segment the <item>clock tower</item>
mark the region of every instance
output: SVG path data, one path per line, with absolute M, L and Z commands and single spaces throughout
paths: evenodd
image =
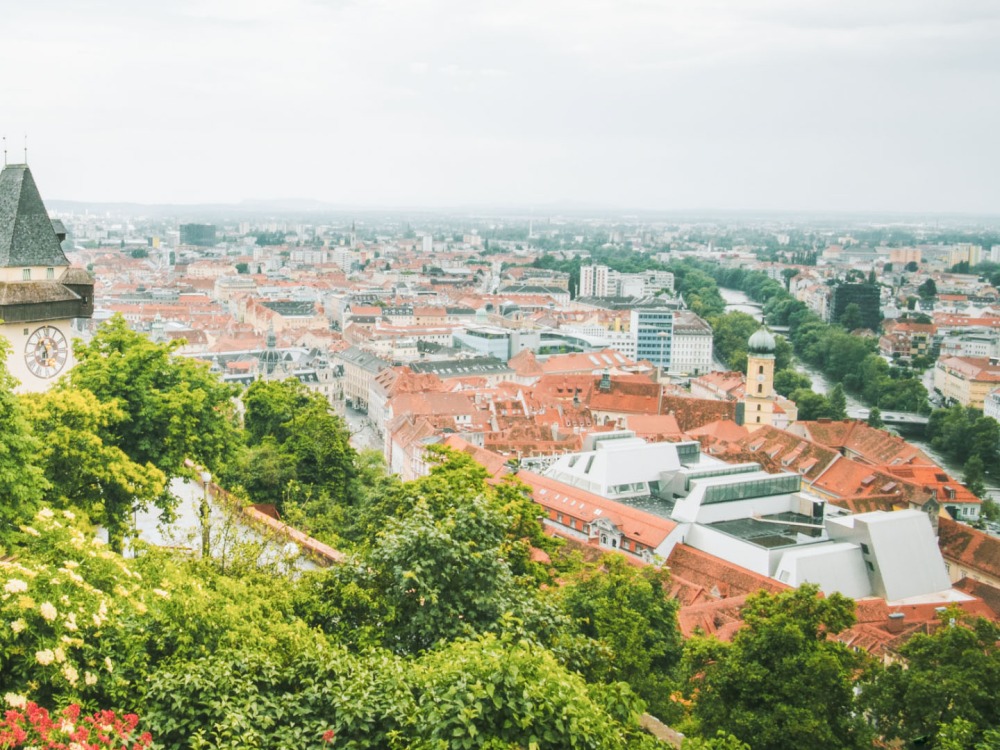
M 48 215 L 29 169 L 25 164 L 6 165 L 0 173 L 0 322 L 0 334 L 11 344 L 7 359 L 8 370 L 20 382 L 19 391 L 41 391 L 47 389 L 58 376 L 70 370 L 75 363 L 71 348 L 72 320 L 79 318 L 90 318 L 93 312 L 93 279 L 87 271 L 70 265 L 60 245 L 66 234 L 60 222 L 54 224 Z
M 774 393 L 773 389 L 776 341 L 773 335 L 763 327 L 750 336 L 747 346 L 748 351 L 747 370 L 744 401 L 745 406 L 744 425 L 751 433 L 763 426 L 773 426 L 774 404 Z

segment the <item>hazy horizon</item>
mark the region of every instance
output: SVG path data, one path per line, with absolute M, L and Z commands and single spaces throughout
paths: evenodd
M 0 105 L 0 133 L 7 136 L 8 162 L 22 162 L 23 134 L 28 133 L 28 162 L 46 201 L 190 205 L 313 201 L 358 210 L 511 207 L 672 213 L 787 213 L 992 216 L 1000 211 L 997 137 L 1000 121 L 1000 5 L 979 0 L 953 5 L 932 0 L 704 2 L 624 0 L 469 2 L 430 0 L 367 2 L 344 0 L 181 1 L 152 7 L 113 0 L 82 4 L 44 0 L 7 9 L 8 32 L 0 58 L 16 74 Z

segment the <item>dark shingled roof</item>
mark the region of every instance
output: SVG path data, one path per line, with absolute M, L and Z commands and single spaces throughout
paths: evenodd
M 46 266 L 51 267 L 69 265 L 27 165 L 7 165 L 0 173 L 0 267 Z

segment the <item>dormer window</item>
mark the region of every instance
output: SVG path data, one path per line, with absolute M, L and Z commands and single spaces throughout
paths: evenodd
M 31 268 L 23 268 L 22 271 L 22 280 L 27 281 L 31 280 Z
M 50 280 L 54 280 L 55 277 L 54 268 L 50 267 L 46 269 L 46 279 Z

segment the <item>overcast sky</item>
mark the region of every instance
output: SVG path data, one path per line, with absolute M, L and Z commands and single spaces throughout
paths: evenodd
M 5 4 L 0 52 L 0 133 L 7 133 L 8 162 L 22 162 L 23 134 L 28 133 L 28 160 L 45 199 L 190 203 L 302 197 L 356 207 L 545 206 L 564 205 L 650 209 L 849 210 L 1000 212 L 1000 2 L 969 0 L 504 0 L 162 0 L 36 0 Z

